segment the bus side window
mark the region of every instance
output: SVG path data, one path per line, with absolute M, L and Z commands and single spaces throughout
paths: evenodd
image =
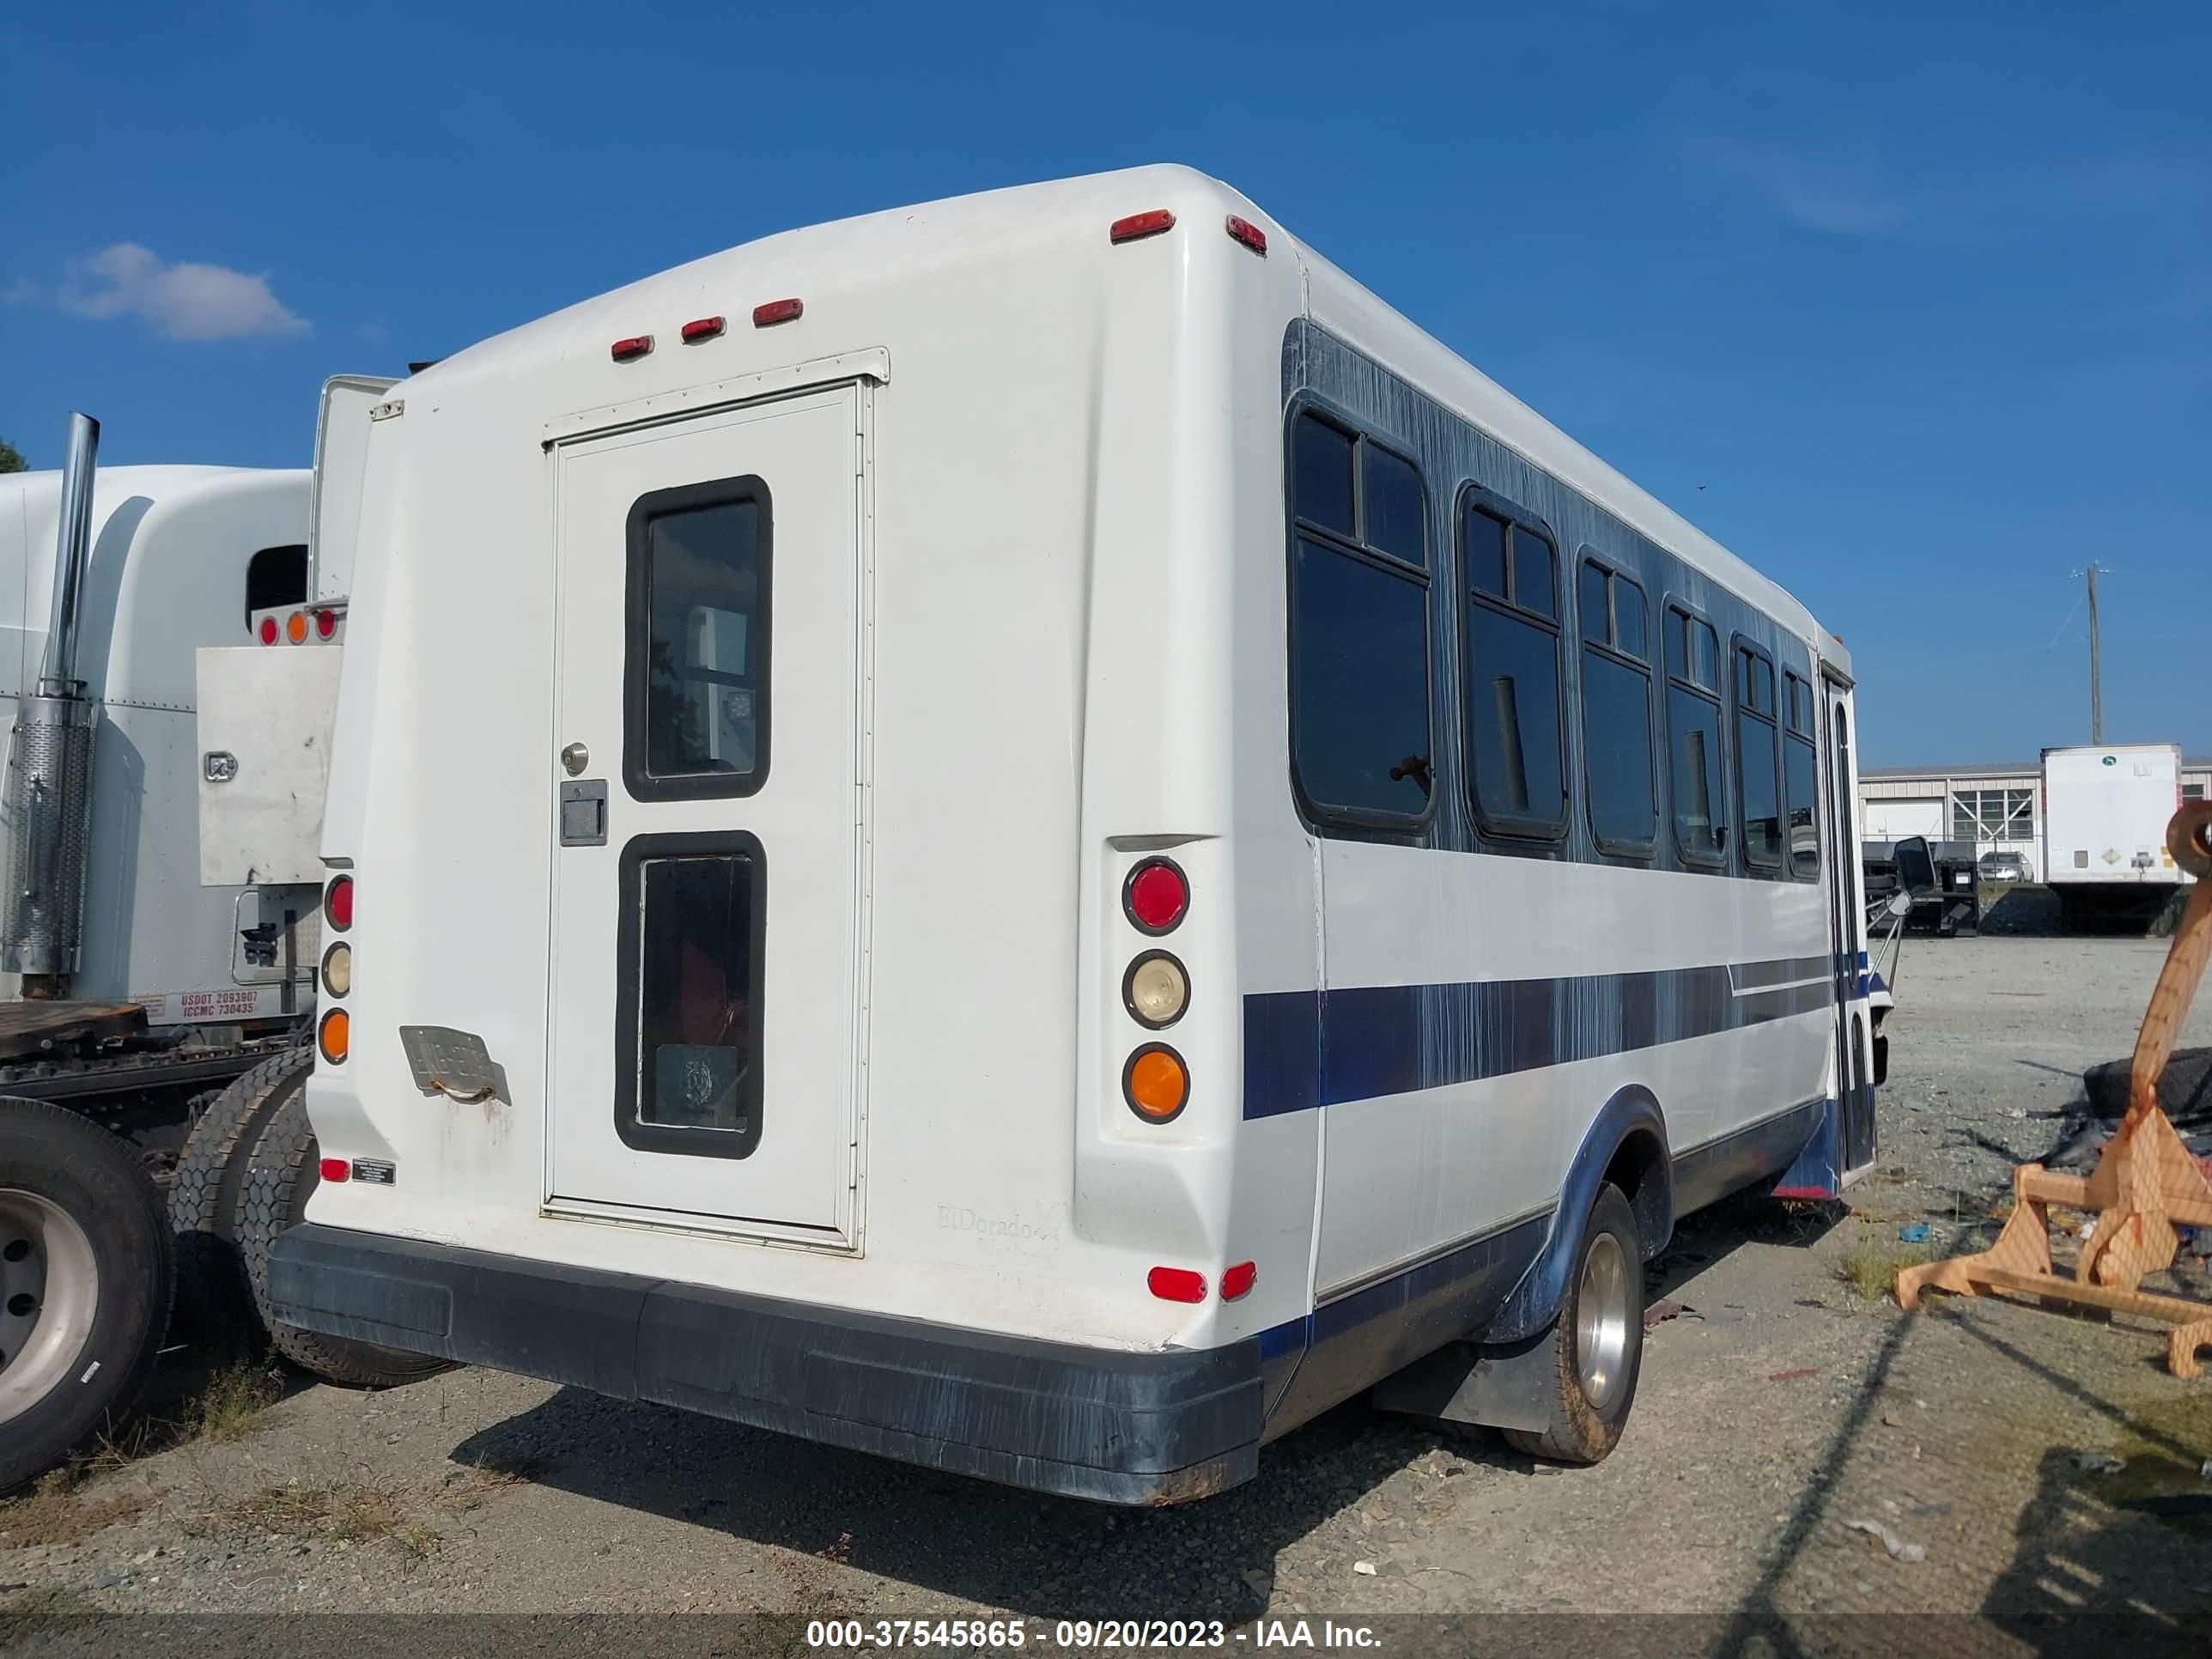
M 1650 672 L 1646 659 L 1646 607 L 1644 592 L 1630 577 L 1586 558 L 1578 578 L 1578 625 L 1583 645 L 1581 675 L 1587 795 L 1592 833 L 1601 850 L 1611 854 L 1649 858 L 1655 849 L 1658 815 L 1654 790 Z
M 1784 745 L 1784 799 L 1786 816 L 1790 867 L 1792 874 L 1802 880 L 1816 878 L 1820 869 L 1820 838 L 1818 834 L 1812 690 L 1806 681 L 1785 671 L 1786 705 L 1783 711 L 1787 726 Z
M 1567 801 L 1560 714 L 1560 634 L 1556 554 L 1551 540 L 1530 526 L 1469 498 L 1462 507 L 1460 529 L 1467 618 L 1465 716 L 1474 805 L 1478 821 L 1491 834 L 1551 838 L 1565 832 Z
M 1698 865 L 1719 866 L 1724 860 L 1727 829 L 1719 814 L 1724 801 L 1717 640 L 1711 623 L 1671 606 L 1667 617 L 1668 732 L 1672 754 L 1672 802 L 1674 838 L 1682 859 Z
M 1413 829 L 1427 815 L 1432 783 L 1425 491 L 1418 468 L 1407 459 L 1311 411 L 1294 416 L 1289 484 L 1294 528 L 1288 598 L 1291 758 L 1293 781 L 1306 811 L 1316 822 Z
M 1755 872 L 1778 872 L 1784 860 L 1784 835 L 1779 797 L 1776 682 L 1772 662 L 1758 648 L 1739 643 L 1734 653 L 1738 801 L 1741 817 L 1741 844 L 1747 866 Z

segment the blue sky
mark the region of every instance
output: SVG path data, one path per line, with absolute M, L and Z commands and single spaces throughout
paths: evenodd
M 2195 5 L 1565 3 L 1517 6 L 890 5 L 151 5 L 113 0 L 97 8 L 11 7 L 0 23 L 0 148 L 12 173 L 0 251 L 0 433 L 50 466 L 72 405 L 102 417 L 104 459 L 304 465 L 320 379 L 425 359 L 672 263 L 785 227 L 975 189 L 1152 161 L 1182 160 L 1225 179 L 1549 417 L 1800 594 L 1854 649 L 1871 763 L 2004 759 L 2089 737 L 2081 566 L 2103 563 L 2106 738 L 2212 746 L 2203 668 L 2212 589 L 2212 9 Z

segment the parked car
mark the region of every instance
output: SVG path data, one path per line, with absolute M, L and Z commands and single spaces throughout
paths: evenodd
M 2033 872 L 2024 855 L 2016 852 L 1992 851 L 1982 855 L 1978 862 L 1979 879 L 1987 882 L 2029 882 L 2033 880 Z

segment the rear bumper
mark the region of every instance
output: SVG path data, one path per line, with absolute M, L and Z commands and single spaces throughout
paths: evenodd
M 307 1224 L 285 1232 L 272 1251 L 268 1289 L 277 1318 L 307 1330 L 544 1378 L 613 1396 L 674 1406 L 836 1445 L 1043 1492 L 1128 1506 L 1194 1500 L 1242 1482 L 1255 1472 L 1264 1411 L 1258 1340 L 1206 1351 L 1126 1353 L 865 1315 L 836 1315 L 806 1305 Z

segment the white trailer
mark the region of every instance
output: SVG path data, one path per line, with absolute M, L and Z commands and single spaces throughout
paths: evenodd
M 1542 1455 L 1592 1462 L 1613 1446 L 1636 1389 L 1645 1261 L 1685 1212 L 1750 1183 L 1829 1195 L 1875 1160 L 1850 657 L 1797 601 L 1534 415 L 1219 183 L 1158 167 L 986 195 L 780 235 L 659 275 L 481 344 L 391 390 L 368 428 L 356 567 L 322 846 L 331 942 L 308 1103 L 325 1179 L 270 1259 L 271 1304 L 301 1330 L 510 1368 L 1026 1486 L 1133 1504 L 1196 1498 L 1252 1474 L 1261 1443 L 1395 1371 L 1404 1406 L 1502 1426 Z
M 2195 878 L 2179 867 L 2166 845 L 2166 829 L 2182 799 L 2180 748 L 2172 743 L 2046 748 L 2041 757 L 2044 802 L 2044 869 L 2046 883 L 2057 892 L 2068 925 L 2097 917 L 2154 916 L 2175 891 Z

